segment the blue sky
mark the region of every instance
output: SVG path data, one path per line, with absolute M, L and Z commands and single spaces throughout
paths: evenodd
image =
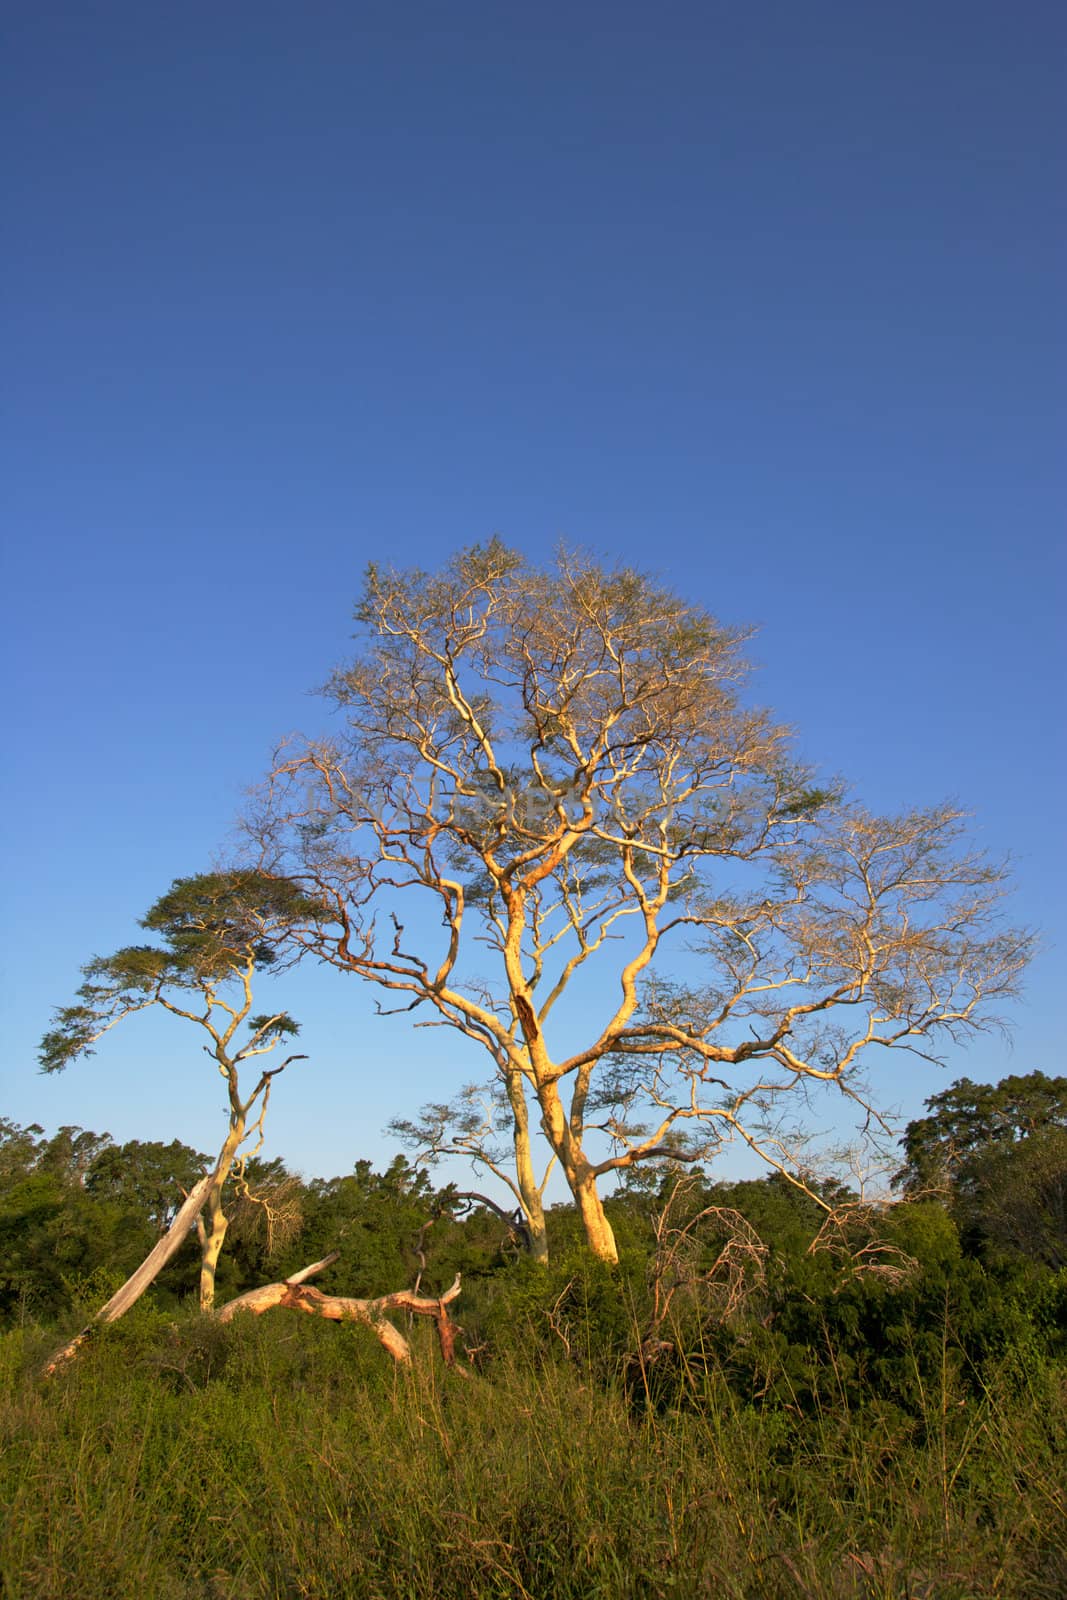
M 757 694 L 798 727 L 801 751 L 880 808 L 961 797 L 985 846 L 1017 857 L 1017 914 L 1046 932 L 1008 1048 L 996 1035 L 953 1057 L 947 1074 L 901 1066 L 878 1077 L 882 1100 L 909 1115 L 953 1076 L 1064 1069 L 1059 1012 L 1064 960 L 1064 294 L 1062 70 L 1067 14 L 1058 4 L 812 4 L 804 5 L 129 5 L 12 7 L 1 87 L 6 173 L 3 342 L 8 376 L 1 470 L 5 535 L 4 1086 L 0 1115 L 216 1146 L 221 1096 L 178 1026 L 133 1026 L 60 1078 L 38 1077 L 34 1049 L 53 1006 L 70 999 L 82 960 L 134 937 L 136 919 L 172 878 L 210 862 L 281 733 L 322 723 L 312 689 L 348 651 L 352 606 L 368 558 L 432 565 L 495 531 L 537 557 L 563 538 L 655 571 L 728 621 L 759 623 Z M 270 1145 L 310 1175 L 387 1157 L 383 1123 L 472 1076 L 462 1044 L 380 1020 L 354 980 L 307 972 L 291 986 L 311 1060 L 277 1087 Z

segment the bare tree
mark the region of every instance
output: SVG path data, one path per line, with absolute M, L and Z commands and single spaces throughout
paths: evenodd
M 280 934 L 294 916 L 308 917 L 315 909 L 292 885 L 246 871 L 205 874 L 176 881 L 142 921 L 143 927 L 163 934 L 163 945 L 130 946 L 88 963 L 77 1004 L 56 1011 L 53 1028 L 43 1038 L 39 1058 L 43 1071 L 61 1070 L 78 1057 L 92 1054 L 97 1041 L 128 1015 L 156 1006 L 202 1029 L 209 1041 L 203 1046 L 226 1085 L 229 1124 L 196 1225 L 201 1243 L 200 1306 L 206 1312 L 214 1304 L 215 1276 L 229 1221 L 223 1203 L 225 1184 L 234 1175 L 244 1198 L 250 1198 L 244 1165 L 261 1147 L 273 1079 L 300 1055 L 290 1055 L 273 1067 L 261 1066 L 252 1088 L 241 1090 L 241 1066 L 268 1055 L 300 1029 L 286 1012 L 253 1015 L 253 983 L 257 970 L 275 964 Z
M 1005 870 L 964 847 L 962 812 L 949 805 L 881 819 L 821 785 L 791 756 L 788 731 L 741 699 L 743 635 L 634 570 L 610 571 L 563 549 L 550 570 L 534 569 L 498 541 L 463 552 L 439 575 L 370 568 L 357 616 L 364 634 L 358 659 L 336 671 L 326 690 L 344 721 L 337 736 L 282 749 L 252 823 L 261 868 L 301 884 L 330 914 L 301 929 L 303 947 L 396 995 L 395 1009 L 422 1010 L 485 1049 L 510 1112 L 514 1181 L 533 1232 L 545 1228 L 531 1142 L 531 1110 L 571 1189 L 595 1254 L 612 1261 L 616 1247 L 597 1187 L 601 1179 L 678 1150 L 677 1134 L 702 1129 L 705 1144 L 738 1137 L 780 1170 L 792 1172 L 790 1143 L 774 1131 L 781 1104 L 813 1085 L 832 1085 L 872 1114 L 859 1070 L 871 1053 L 902 1048 L 935 1057 L 939 1039 L 957 1041 L 988 1022 L 1026 963 L 1031 941 L 997 921 Z
M 655 1246 L 649 1262 L 650 1307 L 645 1330 L 638 1349 L 630 1364 L 647 1377 L 648 1367 L 678 1349 L 679 1333 L 675 1315 L 682 1306 L 699 1321 L 710 1318 L 723 1323 L 742 1309 L 764 1285 L 769 1250 L 749 1221 L 736 1209 L 711 1204 L 689 1215 L 694 1197 L 700 1193 L 700 1184 L 689 1175 L 675 1179 L 660 1210 L 652 1218 Z M 664 1330 L 674 1333 L 670 1340 L 663 1337 Z

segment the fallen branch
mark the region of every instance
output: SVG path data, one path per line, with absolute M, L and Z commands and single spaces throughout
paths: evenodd
M 447 1366 L 455 1366 L 455 1328 L 447 1309 L 462 1291 L 459 1273 L 449 1289 L 437 1299 L 402 1290 L 371 1299 L 328 1295 L 306 1284 L 305 1280 L 337 1259 L 335 1254 L 303 1269 L 283 1282 L 266 1285 L 246 1292 L 218 1309 L 216 1316 L 220 1322 L 230 1322 L 238 1312 L 246 1311 L 258 1316 L 274 1308 L 294 1309 L 336 1321 L 357 1321 L 370 1326 L 379 1340 L 399 1364 L 411 1364 L 411 1351 L 407 1340 L 385 1316 L 387 1311 L 402 1311 L 433 1318 L 436 1323 L 443 1358 Z
M 442 1355 L 446 1365 L 455 1367 L 456 1325 L 452 1322 L 447 1308 L 461 1293 L 460 1274 L 439 1299 L 404 1290 L 370 1299 L 328 1295 L 306 1284 L 308 1279 L 333 1264 L 340 1255 L 335 1251 L 279 1282 L 247 1291 L 216 1310 L 217 1321 L 228 1323 L 241 1310 L 258 1316 L 273 1308 L 289 1308 L 336 1321 L 352 1320 L 367 1324 L 396 1361 L 407 1366 L 412 1361 L 409 1342 L 384 1315 L 389 1311 L 403 1311 L 435 1319 Z M 191 1192 L 168 1231 L 139 1268 L 84 1329 L 52 1356 L 42 1369 L 42 1376 L 50 1376 L 74 1356 L 99 1324 L 115 1321 L 138 1299 L 190 1232 L 204 1203 L 211 1179 L 205 1176 Z
M 116 1321 L 134 1304 L 180 1247 L 196 1222 L 205 1202 L 212 1179 L 209 1175 L 201 1179 L 190 1192 L 168 1230 L 137 1269 L 81 1332 L 57 1351 L 41 1369 L 41 1376 L 50 1376 L 76 1354 L 98 1325 Z

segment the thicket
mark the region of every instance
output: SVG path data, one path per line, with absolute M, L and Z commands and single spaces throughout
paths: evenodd
M 274 1204 L 237 1206 L 219 1276 L 224 1296 L 285 1275 L 334 1248 L 341 1254 L 320 1283 L 335 1294 L 372 1295 L 415 1283 L 432 1295 L 462 1272 L 460 1371 L 444 1370 L 425 1326 L 413 1327 L 414 1370 L 395 1369 L 369 1329 L 278 1312 L 224 1326 L 195 1312 L 198 1251 L 189 1245 L 123 1322 L 99 1331 L 69 1369 L 44 1382 L 36 1375 L 59 1336 L 79 1327 L 151 1245 L 204 1160 L 178 1144 L 122 1146 L 72 1128 L 53 1137 L 4 1123 L 0 1140 L 0 1371 L 2 1428 L 0 1569 L 5 1596 L 691 1596 L 1057 1596 L 1067 1588 L 1067 1272 L 1048 1263 L 1047 1228 L 1032 1249 L 1000 1224 L 983 1229 L 980 1181 L 872 1211 L 842 1188 L 807 1197 L 780 1179 L 721 1185 L 702 1175 L 632 1188 L 608 1201 L 621 1259 L 616 1268 L 592 1260 L 572 1209 L 551 1212 L 552 1264 L 533 1264 L 498 1215 L 433 1184 L 401 1158 L 381 1173 L 364 1161 L 340 1179 L 302 1183 L 277 1163 L 261 1165 L 255 1189 Z M 998 1156 L 996 1192 L 984 1191 L 990 1220 L 1014 1203 Z M 1017 1140 L 1024 1175 L 1036 1155 Z M 1027 1178 L 1017 1204 L 1033 1203 Z

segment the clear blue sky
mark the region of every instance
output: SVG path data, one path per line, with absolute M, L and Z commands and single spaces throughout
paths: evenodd
M 135 937 L 135 920 L 172 878 L 208 864 L 279 734 L 323 717 L 309 691 L 346 652 L 361 571 L 370 557 L 431 565 L 496 531 L 536 556 L 562 537 L 659 573 L 729 621 L 760 623 L 758 695 L 799 727 L 802 750 L 878 807 L 964 798 L 985 846 L 1017 855 L 1019 915 L 1047 933 L 1009 1048 L 995 1036 L 954 1057 L 949 1072 L 882 1071 L 882 1099 L 909 1114 L 952 1076 L 1061 1071 L 1064 949 L 1064 326 L 1063 93 L 1067 11 L 1061 3 L 792 4 L 254 4 L 9 6 L 3 69 L 5 422 L 1 479 L 5 536 L 4 1085 L 0 1114 L 216 1146 L 220 1092 L 178 1025 L 131 1027 L 60 1078 L 37 1077 L 34 1048 L 54 1005 L 70 999 L 82 960 Z M 310 1174 L 343 1171 L 361 1154 L 384 1160 L 383 1123 L 469 1077 L 462 1044 L 379 1020 L 354 980 L 308 973 L 292 997 L 312 1060 L 277 1088 L 271 1146 Z

